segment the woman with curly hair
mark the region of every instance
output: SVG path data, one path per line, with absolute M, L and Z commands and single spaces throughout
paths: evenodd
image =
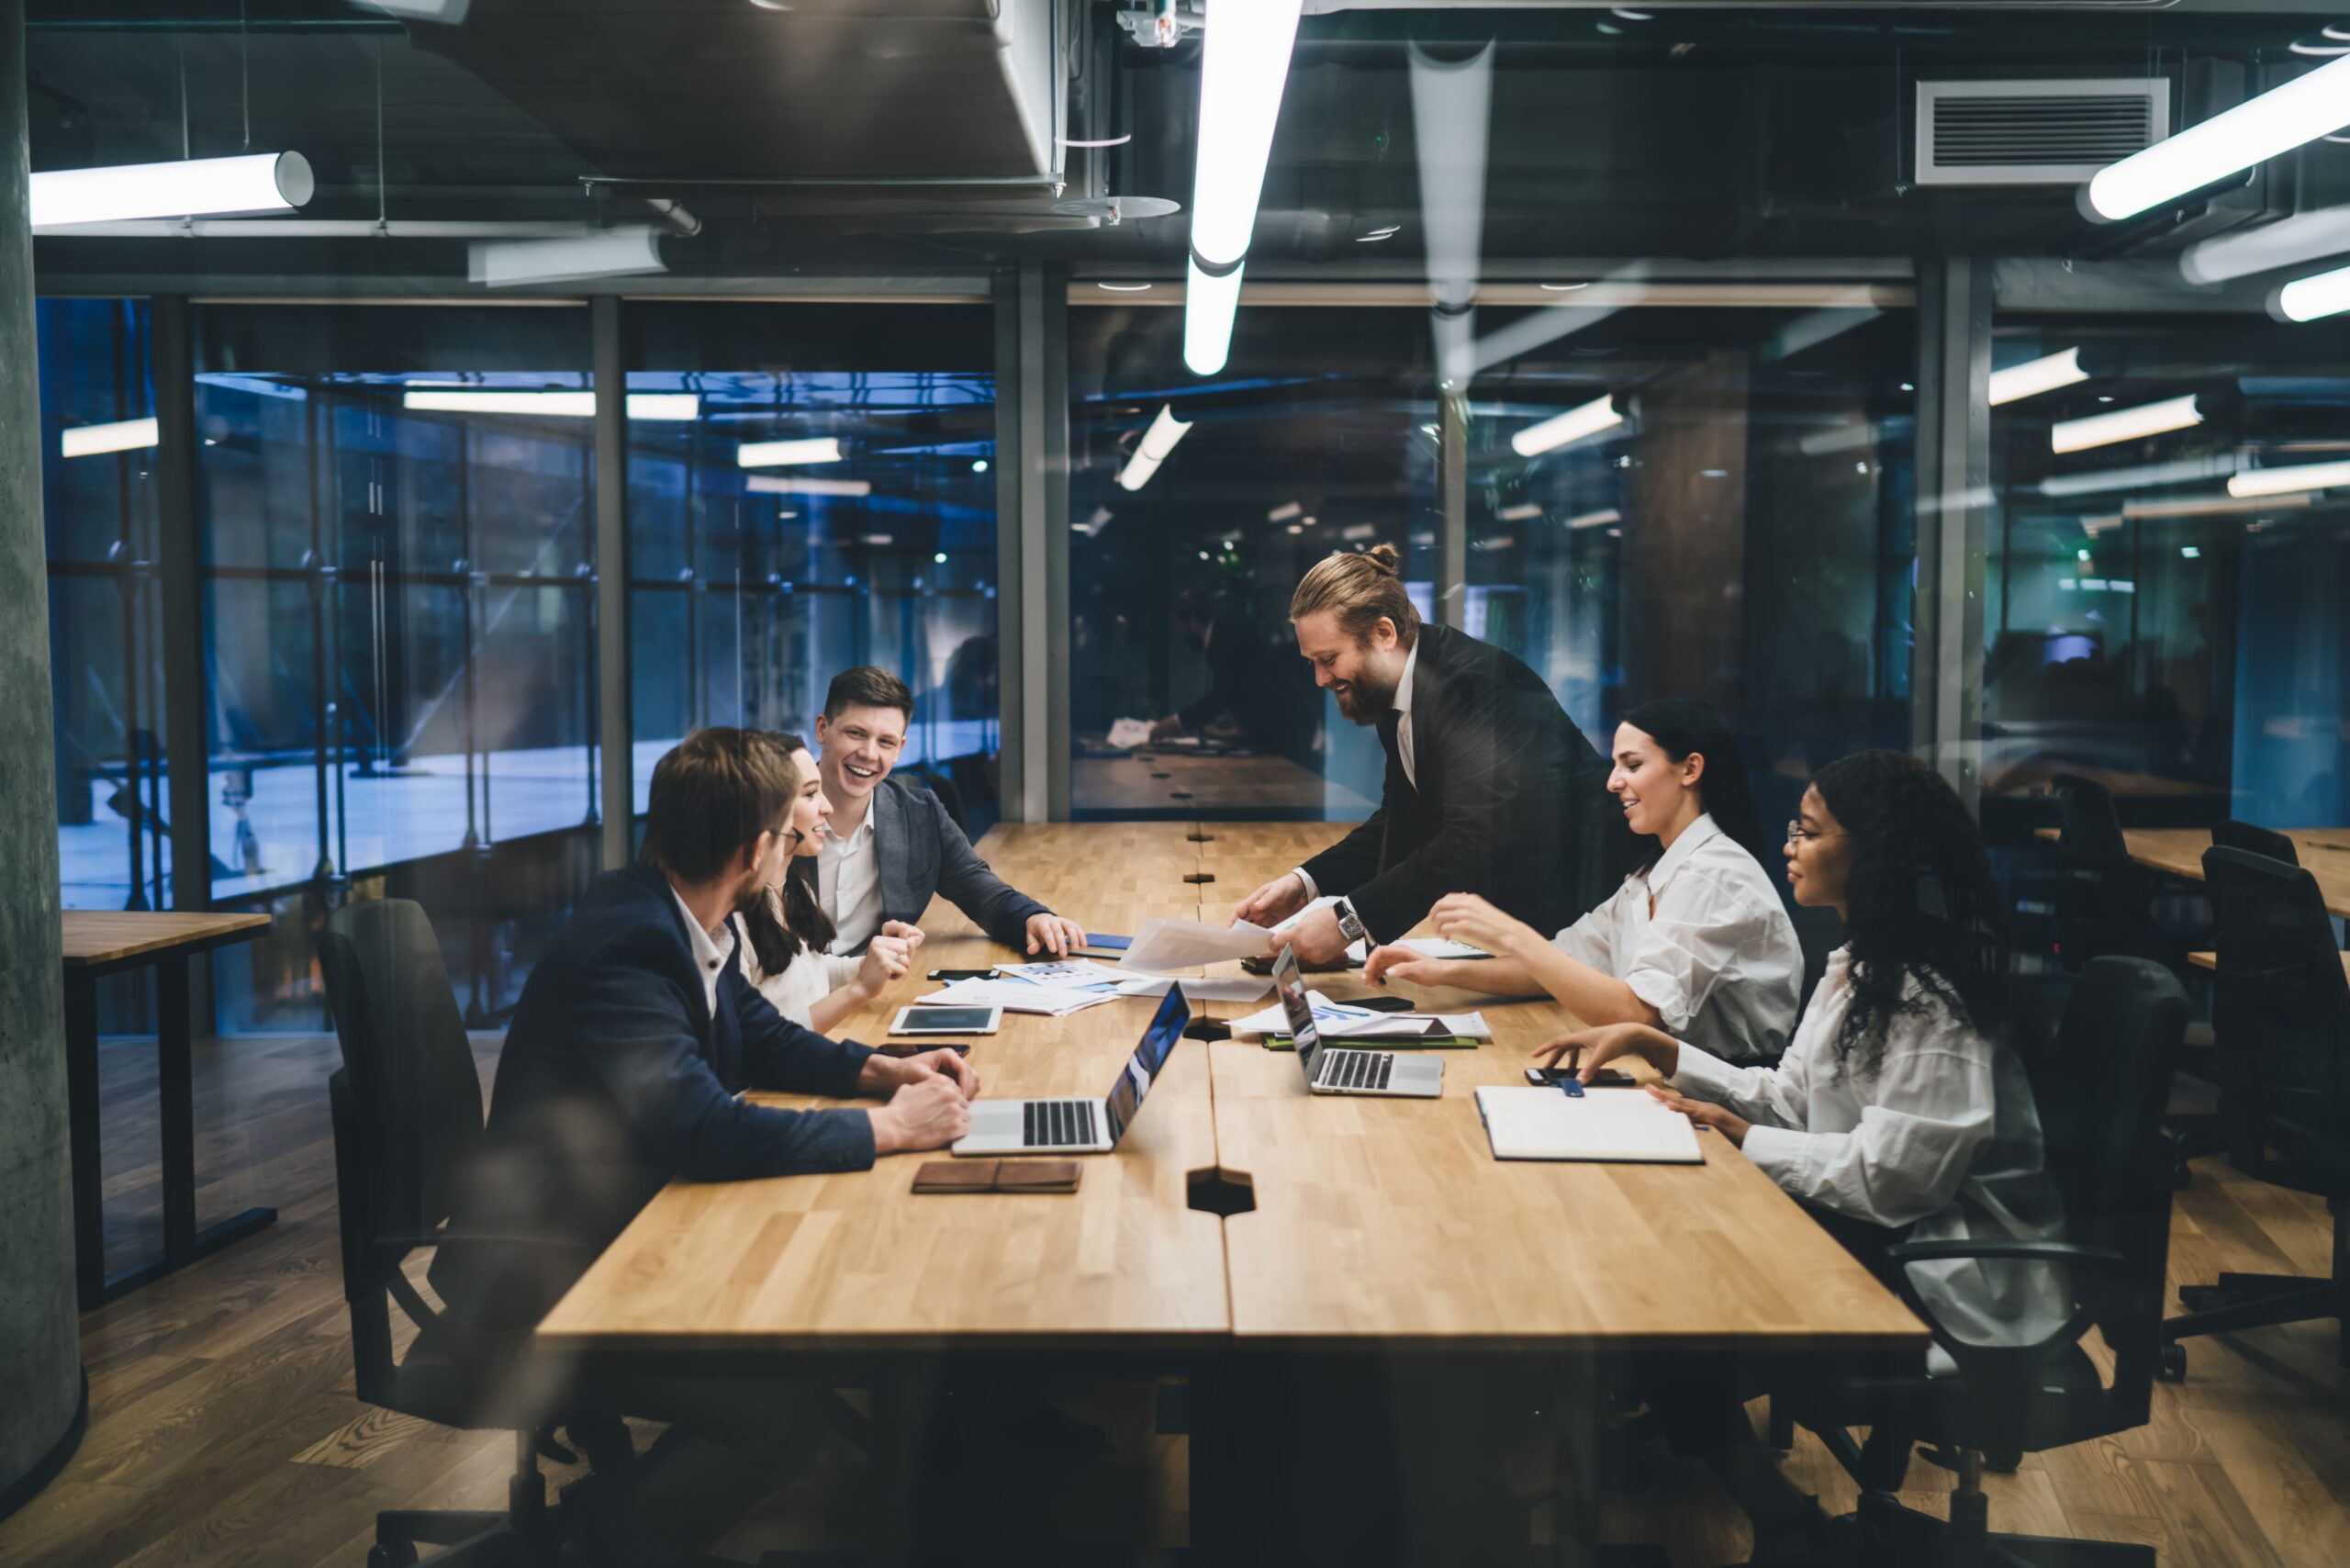
M 736 946 L 744 973 L 778 1011 L 792 1022 L 825 1034 L 906 972 L 924 935 L 919 928 L 901 922 L 887 922 L 861 957 L 828 955 L 835 930 L 812 892 L 812 879 L 789 876 L 791 862 L 818 854 L 833 808 L 823 793 L 817 765 L 801 736 L 769 731 L 762 739 L 783 756 L 799 779 L 780 882 L 768 887 L 759 902 L 734 918 L 743 930 Z
M 1613 1025 L 1566 1036 L 1542 1048 L 1550 1061 L 1567 1058 L 1583 1078 L 1619 1057 L 1643 1058 L 1665 1081 L 1649 1092 L 1729 1139 L 1873 1267 L 1890 1240 L 2049 1239 L 2057 1228 L 2053 1190 L 2042 1180 L 2042 1141 L 2005 983 L 2003 910 L 1979 830 L 1955 791 L 1927 765 L 1905 754 L 1871 750 L 1838 760 L 1814 778 L 1786 834 L 1787 879 L 1798 904 L 1836 909 L 1846 930 L 1778 1068 L 1736 1067 L 1706 1049 L 1640 1025 Z M 1794 1542 L 1817 1524 L 1817 1510 L 1779 1476 L 1739 1410 L 1733 1381 L 1712 1375 L 1670 1380 L 1661 1399 L 1678 1450 L 1712 1462 L 1753 1519 L 1759 1535 Z M 2030 1343 L 2053 1332 L 2067 1316 L 2062 1279 L 2042 1264 L 1947 1260 L 1908 1265 L 1918 1290 L 1955 1338 L 1981 1344 Z M 1948 1373 L 1951 1361 L 1938 1347 L 1928 1355 L 1928 1372 Z

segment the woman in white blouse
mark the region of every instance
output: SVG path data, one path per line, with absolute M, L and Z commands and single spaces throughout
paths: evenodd
M 1666 699 L 1636 708 L 1617 727 L 1608 789 L 1618 798 L 1631 830 L 1655 843 L 1614 896 L 1550 938 L 1475 895 L 1456 892 L 1437 902 L 1429 917 L 1437 935 L 1486 950 L 1490 959 L 1430 959 L 1398 943 L 1371 953 L 1363 978 L 1377 984 L 1391 977 L 1502 995 L 1549 994 L 1589 1024 L 1641 1023 L 1700 1043 L 1727 1060 L 1775 1060 L 1794 1023 L 1804 969 L 1800 946 L 1780 897 L 1751 847 L 1760 837 L 1758 812 L 1735 737 L 1711 705 L 1691 699 Z
M 1956 793 L 1927 765 L 1905 754 L 1879 751 L 1849 756 L 1821 771 L 1806 792 L 1785 844 L 1788 879 L 1798 904 L 1835 908 L 1847 932 L 1777 1069 L 1741 1067 L 1643 1024 L 1617 1024 L 1571 1035 L 1542 1047 L 1547 1060 L 1567 1059 L 1583 1078 L 1619 1057 L 1643 1058 L 1670 1085 L 1650 1092 L 1728 1138 L 1786 1191 L 1823 1213 L 1838 1238 L 1878 1269 L 1887 1241 L 2049 1240 L 2059 1227 L 2053 1189 L 2044 1182 L 2042 1134 L 2004 987 L 2003 907 L 1978 828 Z M 1956 1260 L 1908 1264 L 1916 1288 L 1953 1338 L 1968 1343 L 2021 1345 L 2042 1340 L 2065 1322 L 2069 1299 L 2063 1276 L 2048 1264 Z M 1809 1529 L 1808 1508 L 1766 1462 L 1730 1392 L 1715 1389 L 1713 1446 L 1692 1442 L 1728 1479 L 1757 1522 Z M 1938 1346 L 1926 1359 L 1930 1373 L 1955 1370 Z
M 774 734 L 771 742 L 785 754 L 800 782 L 791 820 L 785 835 L 790 857 L 780 862 L 782 879 L 766 889 L 762 902 L 735 918 L 742 935 L 736 943 L 744 973 L 783 1016 L 822 1034 L 874 999 L 885 986 L 906 972 L 924 935 L 919 928 L 901 922 L 887 922 L 862 956 L 833 956 L 825 951 L 834 937 L 833 926 L 811 891 L 811 880 L 789 876 L 790 860 L 817 855 L 833 809 L 822 790 L 817 766 L 802 739 L 795 734 Z

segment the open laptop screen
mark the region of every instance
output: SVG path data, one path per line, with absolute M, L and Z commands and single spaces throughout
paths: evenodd
M 1190 1011 L 1180 983 L 1171 984 L 1136 1048 L 1105 1097 L 1110 1143 L 1114 1147 L 1137 1112 L 1141 1101 L 1160 1071 L 1189 1022 Z
M 1321 1047 L 1310 1002 L 1293 950 L 1284 946 L 1276 956 L 1271 975 L 1294 1042 L 1295 1051 L 1306 1081 L 1311 1084 L 1315 1080 Z

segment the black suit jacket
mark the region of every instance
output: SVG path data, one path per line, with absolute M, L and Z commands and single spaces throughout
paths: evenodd
M 596 877 L 569 923 L 527 982 L 498 1063 L 482 1155 L 467 1176 L 454 1220 L 460 1227 L 568 1243 L 568 1249 L 451 1244 L 439 1250 L 429 1277 L 459 1321 L 483 1330 L 532 1327 L 669 1180 L 726 1181 L 869 1167 L 875 1156 L 869 1117 L 860 1109 L 795 1112 L 748 1104 L 735 1096 L 747 1086 L 835 1095 L 854 1094 L 869 1048 L 832 1041 L 784 1020 L 730 962 L 713 1012 L 707 1004 L 679 903 L 660 869 L 641 864 Z
M 1536 673 L 1504 651 L 1442 626 L 1422 625 L 1410 702 L 1417 787 L 1405 774 L 1393 737 L 1382 731 L 1388 758 L 1382 801 L 1374 816 L 1304 867 L 1324 895 L 1348 895 L 1374 941 L 1393 941 L 1418 923 L 1438 899 L 1455 891 L 1474 892 L 1547 934 L 1564 927 L 1614 890 L 1632 861 L 1635 847 L 1617 802 L 1605 790 L 1609 764 L 1591 746 Z

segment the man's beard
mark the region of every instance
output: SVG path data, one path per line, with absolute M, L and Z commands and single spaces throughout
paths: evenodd
M 1347 683 L 1347 689 L 1335 692 L 1334 696 L 1342 716 L 1360 725 L 1375 724 L 1382 716 L 1393 708 L 1396 688 L 1392 685 L 1382 685 L 1367 671 Z

